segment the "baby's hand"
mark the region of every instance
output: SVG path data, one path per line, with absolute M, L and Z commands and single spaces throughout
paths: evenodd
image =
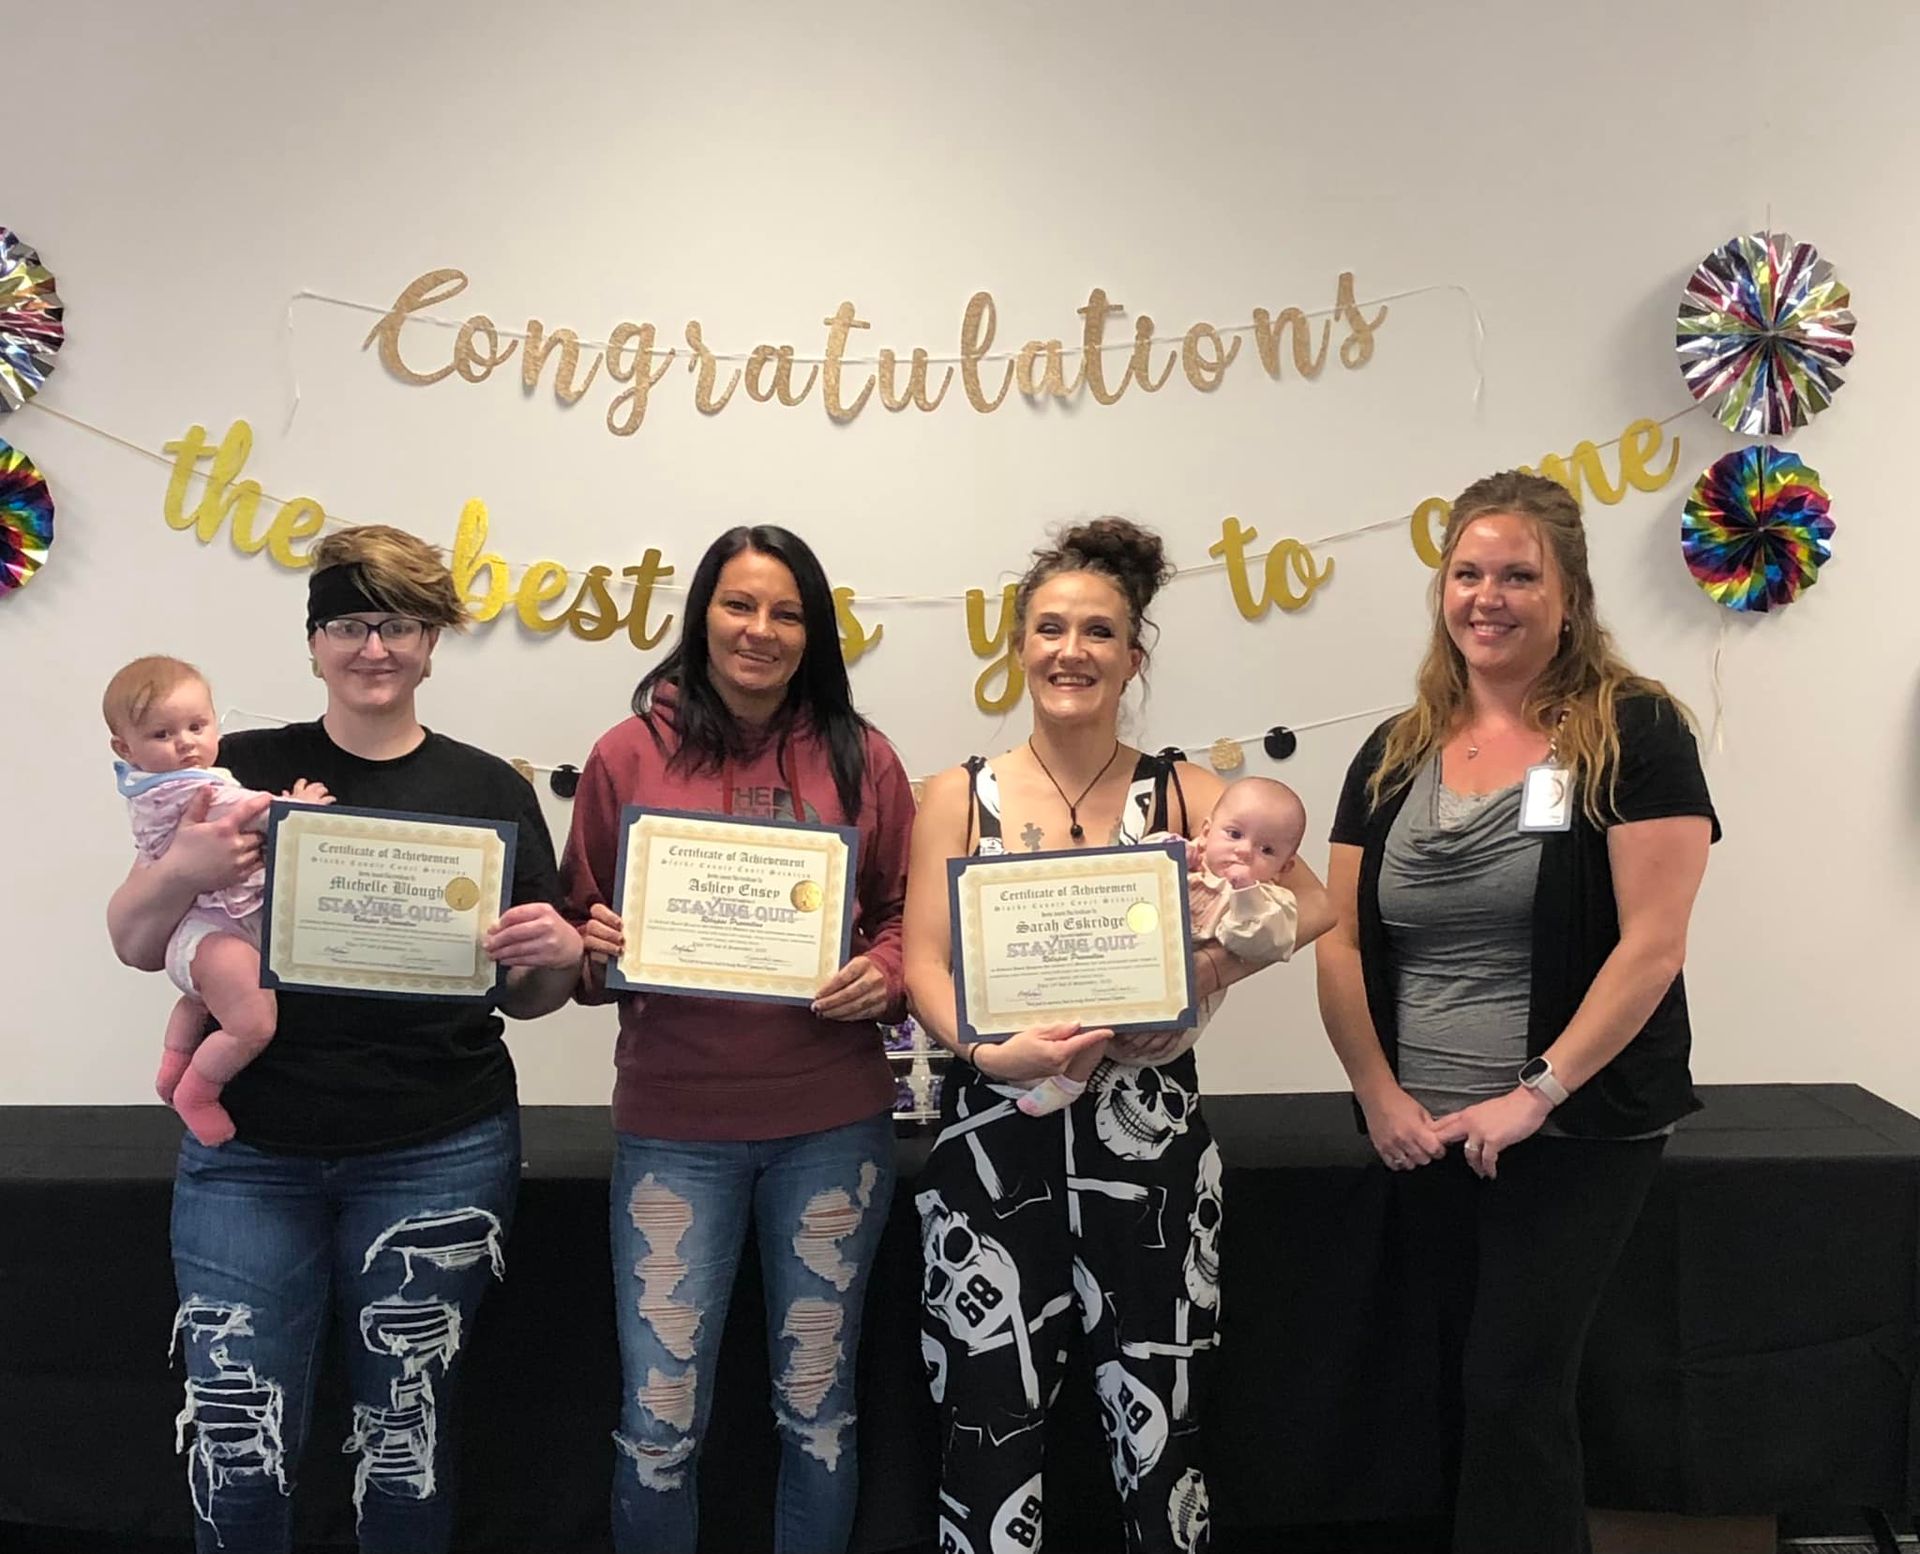
M 1251 864 L 1237 864 L 1231 865 L 1223 878 L 1231 889 L 1239 890 L 1262 883 L 1256 876 Z M 1287 881 L 1297 859 L 1297 853 L 1287 861 L 1273 876 L 1270 883 L 1279 884 Z
M 332 804 L 335 800 L 323 784 L 302 779 L 297 779 L 289 790 L 281 796 L 294 802 L 319 805 Z

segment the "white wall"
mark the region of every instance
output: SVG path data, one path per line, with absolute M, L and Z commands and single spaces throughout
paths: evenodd
M 1904 973 L 1920 923 L 1920 754 L 1906 458 L 1920 302 L 1911 295 L 1918 131 L 1904 106 L 1917 23 L 1894 1 L 1848 8 L 1835 53 L 1779 2 L 1591 5 L 1062 5 L 610 6 L 180 3 L 156 6 L 10 6 L 9 51 L 47 85 L 6 159 L 0 212 L 56 269 L 73 336 L 44 402 L 145 446 L 245 416 L 257 429 L 250 475 L 351 519 L 395 521 L 446 544 L 468 496 L 491 504 L 494 546 L 514 558 L 628 564 L 656 544 L 686 572 L 719 527 L 762 518 L 792 524 L 863 594 L 991 588 L 1054 520 L 1114 509 L 1158 524 L 1182 563 L 1199 563 L 1229 512 L 1271 537 L 1325 535 L 1688 403 L 1670 349 L 1679 283 L 1706 250 L 1767 220 L 1821 245 L 1855 290 L 1860 355 L 1834 410 L 1794 440 L 1835 497 L 1836 559 L 1816 591 L 1781 617 L 1726 622 L 1681 567 L 1676 522 L 1690 476 L 1735 443 L 1702 414 L 1681 421 L 1682 473 L 1664 492 L 1590 510 L 1599 596 L 1633 661 L 1711 715 L 1710 663 L 1724 626 L 1725 741 L 1708 770 L 1727 827 L 1697 911 L 1689 972 L 1703 1080 L 1856 1080 L 1920 1109 Z M 43 577 L 0 606 L 4 686 L 6 1101 L 143 1102 L 171 990 L 112 961 L 101 909 L 128 856 L 96 700 L 108 673 L 136 653 L 166 649 L 204 664 L 223 706 L 305 717 L 319 705 L 300 644 L 303 577 L 165 527 L 162 467 L 30 409 L 0 424 L 55 483 L 60 534 Z M 878 345 L 951 351 L 969 294 L 995 292 L 1003 344 L 1070 332 L 1092 285 L 1170 328 L 1328 302 L 1342 268 L 1368 297 L 1439 283 L 1467 287 L 1486 319 L 1484 403 L 1476 412 L 1466 307 L 1446 293 L 1399 302 L 1365 371 L 1270 382 L 1246 353 L 1218 392 L 977 416 L 957 396 L 931 417 L 736 404 L 702 419 L 676 367 L 636 437 L 609 436 L 599 386 L 571 412 L 504 373 L 485 385 L 400 386 L 357 348 L 371 319 L 304 303 L 288 348 L 286 301 L 302 288 L 382 302 L 439 264 L 473 276 L 456 308 L 604 333 L 622 319 L 702 323 L 716 349 L 787 340 L 817 350 L 823 317 L 851 298 Z M 1410 685 L 1428 573 L 1397 531 L 1335 546 L 1339 574 L 1305 613 L 1241 623 L 1214 573 L 1169 592 L 1144 739 L 1186 744 L 1393 703 Z M 443 651 L 424 706 L 432 725 L 507 755 L 576 762 L 621 709 L 645 660 L 626 646 L 527 636 L 506 620 Z M 919 773 L 1015 742 L 1025 725 L 977 714 L 960 610 L 869 608 L 887 639 L 856 671 L 857 694 Z M 1236 995 L 1202 1051 L 1215 1090 L 1336 1086 L 1304 964 Z M 528 1100 L 591 1102 L 608 1090 L 611 1016 L 572 1010 L 513 1036 Z M 1281 773 L 1305 795 L 1320 833 L 1365 722 L 1309 733 Z M 440 362 L 447 338 L 427 327 L 407 347 Z M 295 367 L 302 406 L 283 434 Z

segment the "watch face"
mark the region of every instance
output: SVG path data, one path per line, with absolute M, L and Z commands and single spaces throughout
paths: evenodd
M 1536 1057 L 1527 1061 L 1519 1071 L 1518 1077 L 1521 1083 L 1527 1085 L 1535 1084 L 1550 1072 L 1550 1067 L 1545 1059 Z

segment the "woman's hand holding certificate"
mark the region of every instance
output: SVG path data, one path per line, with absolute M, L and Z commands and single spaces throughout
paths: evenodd
M 577 969 L 582 947 L 581 938 L 549 902 L 529 902 L 507 908 L 487 931 L 482 944 L 484 954 L 505 968 L 561 969 L 571 965 Z
M 1076 1022 L 1055 1022 L 1035 1026 L 1001 1038 L 972 1040 L 964 1049 L 976 1068 L 989 1079 L 1009 1083 L 1030 1084 L 1049 1077 L 1067 1073 L 1074 1060 L 1087 1051 L 1101 1051 L 1115 1038 L 1108 1028 L 1084 1029 Z
M 847 1021 L 877 1020 L 886 1009 L 891 994 L 885 976 L 868 956 L 854 956 L 817 990 L 812 1006 L 813 1012 L 824 1019 Z

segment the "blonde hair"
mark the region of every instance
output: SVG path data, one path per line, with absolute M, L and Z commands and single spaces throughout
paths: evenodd
M 110 732 L 120 739 L 144 718 L 153 703 L 183 684 L 194 681 L 205 684 L 205 678 L 195 665 L 163 654 L 138 658 L 121 669 L 109 680 L 102 697 L 102 713 Z
M 371 524 L 343 528 L 326 536 L 310 553 L 314 573 L 338 566 L 357 566 L 365 591 L 383 607 L 397 614 L 417 618 L 429 627 L 463 630 L 467 623 L 467 611 L 439 549 L 413 535 L 387 525 Z
M 1615 708 L 1622 696 L 1656 696 L 1669 702 L 1691 724 L 1691 713 L 1658 682 L 1636 675 L 1621 658 L 1597 612 L 1579 503 L 1570 491 L 1550 479 L 1524 471 L 1506 471 L 1473 482 L 1453 503 L 1432 592 L 1432 632 L 1417 678 L 1415 705 L 1392 722 L 1381 759 L 1368 785 L 1372 807 L 1409 785 L 1415 773 L 1446 743 L 1470 708 L 1466 664 L 1447 628 L 1444 611 L 1446 578 L 1462 533 L 1476 519 L 1498 515 L 1527 520 L 1555 566 L 1563 589 L 1564 627 L 1555 655 L 1527 692 L 1523 710 L 1528 726 L 1552 734 L 1557 760 L 1570 771 L 1587 818 L 1598 827 L 1614 816 L 1620 750 Z

